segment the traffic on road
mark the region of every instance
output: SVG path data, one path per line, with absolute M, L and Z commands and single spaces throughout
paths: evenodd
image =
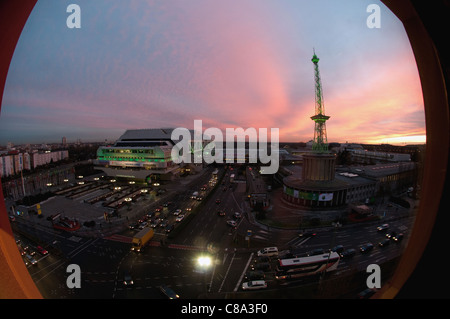
M 99 237 L 87 237 L 47 227 L 41 223 L 34 223 L 35 217 L 18 217 L 11 221 L 16 237 L 17 246 L 31 275 L 44 297 L 53 298 L 57 296 L 68 298 L 201 298 L 208 295 L 248 297 L 248 293 L 263 293 L 270 297 L 276 295 L 279 290 L 295 287 L 301 290 L 303 286 L 321 282 L 319 278 L 339 278 L 353 272 L 364 271 L 369 264 L 383 264 L 399 257 L 407 243 L 410 229 L 414 220 L 413 216 L 386 221 L 371 222 L 358 225 L 341 225 L 303 230 L 270 228 L 263 224 L 256 222 L 246 198 L 245 183 L 240 183 L 238 178 L 229 179 L 230 171 L 221 168 L 206 170 L 186 187 L 179 187 L 174 191 L 163 192 L 138 209 L 127 221 L 127 226 L 118 232 Z M 75 290 L 67 288 L 64 283 L 67 277 L 66 269 L 69 264 L 80 265 L 82 288 Z M 154 186 L 170 188 L 169 184 Z

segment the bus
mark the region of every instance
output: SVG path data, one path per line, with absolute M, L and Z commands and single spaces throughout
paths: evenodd
M 335 270 L 339 264 L 340 258 L 339 254 L 335 252 L 331 252 L 323 254 L 304 257 L 284 259 L 280 259 L 277 268 L 275 276 L 278 279 L 288 279 L 314 275 L 319 274 L 323 272 L 329 272 Z

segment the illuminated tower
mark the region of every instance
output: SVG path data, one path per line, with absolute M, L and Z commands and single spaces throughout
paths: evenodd
M 315 77 L 315 115 L 310 118 L 315 122 L 314 138 L 312 147 L 313 153 L 303 155 L 303 168 L 302 179 L 305 181 L 330 181 L 334 180 L 335 174 L 335 156 L 329 153 L 328 148 L 326 129 L 326 122 L 330 117 L 325 115 L 323 100 L 322 87 L 318 65 L 319 59 L 314 52 L 313 58 L 310 60 L 314 63 Z
M 328 148 L 326 128 L 326 122 L 330 117 L 325 115 L 325 111 L 323 101 L 322 87 L 318 65 L 319 59 L 314 52 L 313 58 L 310 60 L 314 63 L 315 79 L 315 115 L 310 118 L 315 122 L 314 138 L 312 147 L 313 151 L 321 153 L 328 152 Z

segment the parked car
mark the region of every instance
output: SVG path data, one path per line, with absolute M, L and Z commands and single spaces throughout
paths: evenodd
M 267 283 L 263 280 L 253 280 L 255 281 L 244 282 L 242 285 L 242 289 L 245 290 L 251 290 L 262 289 L 267 288 Z
M 264 263 L 258 263 L 251 265 L 251 269 L 255 271 L 269 271 L 271 270 L 271 266 L 270 263 L 266 262 L 262 262 Z
M 245 280 L 251 281 L 256 280 L 263 280 L 265 277 L 265 275 L 263 271 L 247 271 L 245 275 Z

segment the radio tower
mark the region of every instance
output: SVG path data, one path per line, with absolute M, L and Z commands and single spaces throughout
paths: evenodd
M 325 111 L 323 103 L 322 85 L 321 82 L 318 64 L 319 60 L 314 51 L 314 54 L 311 60 L 314 64 L 315 78 L 315 115 L 310 118 L 315 122 L 314 138 L 312 147 L 313 151 L 320 153 L 328 152 L 328 147 L 326 129 L 326 121 L 331 117 L 325 115 Z

